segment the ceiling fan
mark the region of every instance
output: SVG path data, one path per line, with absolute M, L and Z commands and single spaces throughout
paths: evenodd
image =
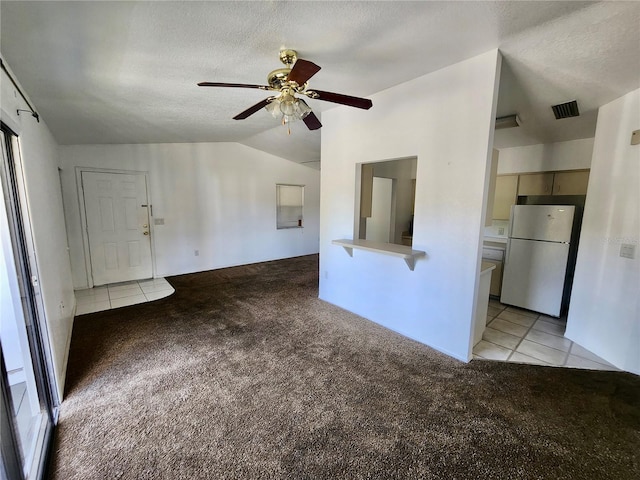
M 276 118 L 281 119 L 283 125 L 288 125 L 293 120 L 302 119 L 310 130 L 320 129 L 322 125 L 307 103 L 295 95 L 303 95 L 312 99 L 316 99 L 363 109 L 369 109 L 372 105 L 372 100 L 313 89 L 308 89 L 308 80 L 322 68 L 310 61 L 297 58 L 297 52 L 289 49 L 280 50 L 279 58 L 285 66 L 270 72 L 267 78 L 267 85 L 209 82 L 200 82 L 197 86 L 214 87 L 249 88 L 280 92 L 275 96 L 271 96 L 250 107 L 233 118 L 237 120 L 242 120 L 264 108 Z

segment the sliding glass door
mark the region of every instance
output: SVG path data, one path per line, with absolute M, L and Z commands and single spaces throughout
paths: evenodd
M 19 146 L 16 136 L 3 125 L 1 129 L 2 159 L 0 174 L 2 193 L 0 200 L 0 302 L 1 400 L 2 404 L 0 441 L 2 450 L 2 463 L 0 474 L 9 479 L 21 479 L 42 478 L 46 465 L 46 460 L 53 433 L 58 401 L 56 397 L 48 361 L 49 346 L 40 295 L 29 222 L 17 159 Z

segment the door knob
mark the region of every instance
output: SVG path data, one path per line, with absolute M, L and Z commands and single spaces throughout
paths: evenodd
M 143 235 L 149 235 L 149 233 L 150 232 L 147 231 L 143 232 Z
M 143 228 L 148 228 L 148 226 L 149 225 L 145 224 L 144 223 Z

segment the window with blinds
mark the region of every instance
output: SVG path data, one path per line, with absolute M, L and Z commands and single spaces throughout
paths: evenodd
M 304 185 L 292 185 L 276 184 L 276 191 L 277 229 L 296 228 L 301 228 L 303 224 Z

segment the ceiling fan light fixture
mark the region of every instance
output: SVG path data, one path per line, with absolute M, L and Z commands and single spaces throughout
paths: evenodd
M 273 98 L 264 108 L 275 118 L 281 120 L 283 124 L 286 124 L 296 120 L 303 120 L 313 111 L 304 100 L 297 98 L 291 94 L 285 93 L 277 97 Z
M 307 116 L 312 112 L 312 110 L 305 101 L 301 99 L 297 99 L 295 106 L 295 116 L 300 119 L 304 119 Z
M 280 110 L 280 102 L 278 98 L 274 98 L 265 106 L 265 110 L 266 110 L 276 119 L 280 119 L 282 115 L 282 113 Z
M 296 109 L 296 103 L 297 99 L 292 95 L 288 93 L 285 93 L 279 97 L 280 110 L 284 116 L 294 116 Z

